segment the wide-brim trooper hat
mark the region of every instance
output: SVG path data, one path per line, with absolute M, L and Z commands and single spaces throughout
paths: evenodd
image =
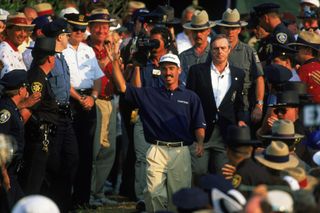
M 214 27 L 217 24 L 213 21 L 210 21 L 207 13 L 205 10 L 199 11 L 201 10 L 196 10 L 193 15 L 192 18 L 191 22 L 185 23 L 183 26 L 183 28 L 191 30 L 202 30 Z
M 222 19 L 215 22 L 217 26 L 228 27 L 243 27 L 248 25 L 248 23 L 240 20 L 240 15 L 237 9 L 233 9 L 228 8 L 223 14 Z
M 298 35 L 297 41 L 293 43 L 287 44 L 291 47 L 292 46 L 294 47 L 299 46 L 303 46 L 311 48 L 317 51 L 320 51 L 320 35 L 317 34 L 317 33 L 309 31 L 301 31 Z

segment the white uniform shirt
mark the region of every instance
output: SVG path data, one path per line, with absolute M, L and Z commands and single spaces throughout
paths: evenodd
M 211 67 L 211 76 L 213 92 L 214 93 L 214 97 L 216 104 L 217 109 L 220 105 L 224 97 L 229 89 L 231 85 L 231 75 L 229 66 L 229 62 L 221 74 L 214 65 L 212 62 Z
M 184 31 L 178 34 L 177 35 L 176 40 L 178 52 L 179 54 L 188 49 L 192 47 L 192 45 L 188 37 L 185 33 Z
M 96 80 L 104 76 L 103 72 L 99 66 L 93 49 L 86 44 L 81 42 L 79 45 L 77 50 L 72 47 L 69 43 L 68 46 L 64 51 L 63 49 L 63 54 L 67 63 L 69 67 L 70 73 L 71 85 L 76 89 L 88 89 L 93 87 L 94 80 Z
M 1 78 L 7 73 L 13 70 L 17 69 L 21 69 L 26 70 L 26 67 L 23 61 L 22 55 L 16 48 L 14 49 L 10 44 L 5 41 L 4 41 L 0 43 L 0 60 L 3 62 L 4 66 L 0 73 L 0 78 Z

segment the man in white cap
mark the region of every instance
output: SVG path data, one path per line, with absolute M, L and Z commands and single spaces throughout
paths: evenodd
M 187 187 L 191 187 L 191 159 L 188 147 L 196 140 L 196 154 L 200 157 L 203 153 L 203 147 L 204 131 L 206 126 L 200 100 L 196 94 L 179 86 L 179 76 L 181 72 L 179 58 L 175 55 L 169 53 L 161 57 L 160 62 L 160 69 L 165 82 L 164 86 L 160 87 L 152 87 L 136 88 L 126 83 L 122 75 L 117 55 L 113 54 L 114 79 L 120 92 L 124 94 L 126 100 L 139 107 L 141 119 L 143 124 L 146 141 L 151 144 L 147 152 L 147 184 L 145 194 L 146 208 L 147 212 L 155 212 L 159 210 L 175 210 L 172 200 L 172 194 L 182 188 Z
M 262 112 L 265 84 L 264 86 L 263 70 L 258 56 L 255 50 L 248 45 L 244 43 L 239 40 L 239 36 L 242 27 L 246 26 L 248 23 L 240 20 L 240 15 L 237 9 L 231 10 L 229 7 L 223 14 L 222 19 L 216 22 L 217 26 L 220 26 L 221 32 L 224 34 L 226 34 L 231 44 L 232 49 L 229 58 L 229 63 L 232 65 L 241 69 L 245 72 L 244 92 L 244 96 L 246 119 L 247 124 L 250 124 L 251 120 L 253 124 L 254 124 L 260 121 L 262 117 Z

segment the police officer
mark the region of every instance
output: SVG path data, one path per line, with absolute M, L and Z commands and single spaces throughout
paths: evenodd
M 72 123 L 72 117 L 69 103 L 71 86 L 69 68 L 63 54 L 61 53 L 55 53 L 55 65 L 47 77 L 55 97 L 55 101 L 57 102 L 59 110 L 59 115 L 58 124 L 55 133 L 55 142 L 57 145 L 57 149 L 54 156 L 50 158 L 51 163 L 55 169 L 55 176 L 52 181 L 51 188 L 54 195 L 53 199 L 59 204 L 65 205 L 62 209 L 68 209 L 72 183 L 75 177 L 78 163 L 78 148 L 75 134 Z M 64 19 L 59 18 L 43 27 L 43 31 L 44 35 L 51 38 L 55 38 L 56 42 L 55 52 L 62 52 L 67 46 L 70 32 L 68 24 Z
M 251 140 L 250 131 L 249 127 L 239 127 L 235 125 L 228 127 L 227 150 L 227 154 L 229 162 L 222 167 L 222 173 L 227 179 L 231 179 L 234 187 L 237 188 L 242 184 L 252 186 L 268 183 L 270 181 L 269 177 L 270 177 L 269 173 L 261 166 L 254 161 L 251 157 L 255 147 L 262 144 L 261 141 Z
M 4 170 L 8 175 L 10 181 L 5 182 L 4 187 L 6 192 L 7 200 L 5 201 L 3 199 L 4 194 L 1 193 L 1 203 L 0 207 L 1 212 L 9 212 L 9 209 L 3 209 L 4 202 L 6 202 L 7 206 L 10 210 L 16 202 L 24 195 L 18 182 L 17 172 L 19 168 L 20 163 L 22 159 L 25 142 L 24 139 L 24 127 L 23 120 L 19 111 L 18 105 L 28 97 L 27 84 L 27 74 L 25 70 L 12 70 L 1 79 L 0 84 L 4 87 L 2 96 L 0 100 L 0 133 L 6 134 L 12 136 L 17 143 L 17 149 L 15 153 L 11 163 L 8 165 L 1 165 L 2 169 L 2 173 Z
M 257 17 L 259 18 L 259 25 L 265 29 L 267 31 L 271 33 L 266 46 L 265 49 L 271 51 L 267 53 L 271 53 L 272 44 L 276 43 L 281 44 L 287 44 L 295 41 L 294 35 L 290 32 L 286 26 L 282 23 L 278 10 L 281 7 L 277 4 L 271 3 L 263 3 L 258 5 L 253 8 L 256 16 Z

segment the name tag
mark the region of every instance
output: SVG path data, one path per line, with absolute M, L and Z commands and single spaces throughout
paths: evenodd
M 177 100 L 178 103 L 185 104 L 189 104 L 189 102 L 182 100 Z
M 153 69 L 152 71 L 152 75 L 156 76 L 160 76 L 161 75 L 161 71 L 158 69 Z

